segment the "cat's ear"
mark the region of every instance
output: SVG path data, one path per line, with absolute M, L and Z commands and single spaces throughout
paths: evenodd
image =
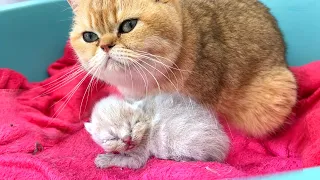
M 67 1 L 72 9 L 75 10 L 77 6 L 79 0 L 67 0 Z
M 93 134 L 93 124 L 91 123 L 85 122 L 84 125 L 85 129 L 91 134 Z

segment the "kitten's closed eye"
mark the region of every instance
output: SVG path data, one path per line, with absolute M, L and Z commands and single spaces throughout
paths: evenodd
M 112 138 L 104 139 L 103 138 L 102 143 L 107 143 L 109 141 L 113 141 L 118 140 L 118 139 L 114 137 Z

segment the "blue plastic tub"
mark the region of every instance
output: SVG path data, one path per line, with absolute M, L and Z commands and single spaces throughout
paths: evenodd
M 72 17 L 72 13 L 66 0 L 32 0 L 19 3 L 2 6 L 0 6 L 0 68 L 10 68 L 20 72 L 26 76 L 31 81 L 41 81 L 47 77 L 47 66 L 61 56 L 67 39 Z M 303 65 L 315 60 L 320 60 L 320 0 L 315 0 L 260 0 L 267 5 L 278 20 L 280 27 L 284 34 L 288 47 L 288 51 L 287 58 L 291 66 Z M 266 179 L 315 179 L 320 176 L 320 167 L 279 174 L 273 176 L 263 177 Z

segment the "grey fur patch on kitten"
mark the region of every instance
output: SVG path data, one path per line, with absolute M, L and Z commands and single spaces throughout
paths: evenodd
M 229 139 L 213 113 L 190 99 L 179 94 L 161 94 L 156 96 L 151 97 L 135 102 L 130 102 L 111 96 L 103 99 L 96 104 L 92 113 L 91 122 L 85 124 L 85 128 L 91 135 L 93 140 L 105 150 L 107 154 L 100 154 L 96 157 L 95 161 L 96 167 L 105 168 L 113 166 L 126 167 L 135 169 L 143 167 L 151 156 L 162 159 L 168 159 L 178 161 L 214 161 L 223 162 L 227 155 L 229 148 Z

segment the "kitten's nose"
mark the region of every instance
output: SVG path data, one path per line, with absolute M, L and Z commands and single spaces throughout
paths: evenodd
M 128 135 L 122 138 L 123 143 L 124 141 L 126 144 L 130 144 L 131 142 L 131 136 Z
M 111 44 L 107 45 L 102 45 L 100 46 L 102 50 L 108 53 L 113 46 L 114 48 L 114 45 L 109 45 Z

